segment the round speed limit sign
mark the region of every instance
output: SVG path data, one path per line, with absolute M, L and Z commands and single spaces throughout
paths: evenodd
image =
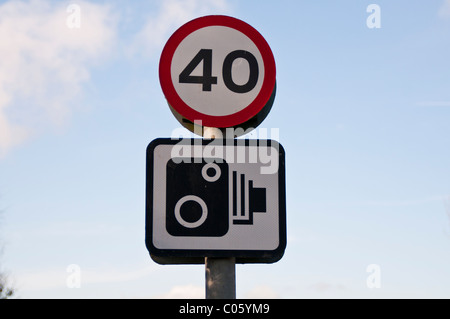
M 162 89 L 173 113 L 182 125 L 194 132 L 194 124 L 206 127 L 226 128 L 233 127 L 241 127 L 245 129 L 259 125 L 269 112 L 274 100 L 276 88 L 276 69 L 275 62 L 271 49 L 259 32 L 243 21 L 227 16 L 207 16 L 190 21 L 178 29 L 170 38 L 164 48 L 160 59 L 159 74 Z

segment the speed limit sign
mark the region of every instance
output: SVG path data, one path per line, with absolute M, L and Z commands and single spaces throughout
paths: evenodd
M 191 21 L 179 28 L 169 39 L 162 52 L 159 68 L 160 83 L 164 94 L 172 111 L 181 124 L 194 132 L 194 123 L 203 127 L 230 128 L 241 127 L 245 129 L 259 125 L 271 109 L 275 95 L 276 87 L 276 69 L 274 57 L 268 44 L 261 34 L 248 24 L 238 19 L 226 16 L 205 16 Z

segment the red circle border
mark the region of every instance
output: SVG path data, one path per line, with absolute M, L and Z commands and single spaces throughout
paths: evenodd
M 262 35 L 258 31 L 248 24 L 238 19 L 228 16 L 212 15 L 198 18 L 186 23 L 177 30 L 168 40 L 162 52 L 159 67 L 159 77 L 162 90 L 168 102 L 176 112 L 187 119 L 192 122 L 202 120 L 202 126 L 223 128 L 238 126 L 257 115 L 268 102 L 272 94 L 275 87 L 276 77 L 276 67 L 273 54 L 268 44 Z M 253 41 L 259 50 L 263 59 L 265 72 L 263 84 L 259 93 L 255 99 L 247 106 L 242 110 L 236 113 L 224 116 L 214 116 L 201 113 L 188 106 L 180 97 L 176 91 L 171 78 L 171 63 L 175 52 L 179 44 L 189 35 L 197 30 L 209 26 L 223 26 L 232 28 L 241 32 Z

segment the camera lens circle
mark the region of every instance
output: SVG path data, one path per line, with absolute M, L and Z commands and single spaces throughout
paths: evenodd
M 202 175 L 205 180 L 209 182 L 214 182 L 218 180 L 220 178 L 221 174 L 221 170 L 219 166 L 215 163 L 209 163 L 202 167 Z M 208 170 L 212 170 L 211 169 L 215 171 L 215 173 L 212 177 L 208 174 Z
M 200 197 L 193 195 L 189 195 L 182 197 L 177 203 L 174 210 L 175 217 L 178 222 L 183 226 L 187 228 L 196 228 L 202 225 L 205 221 L 207 217 L 208 211 L 206 204 Z M 197 221 L 193 222 L 189 222 L 182 218 L 180 210 L 181 210 L 181 206 L 188 201 L 192 201 L 197 202 L 200 206 L 202 211 L 201 216 Z

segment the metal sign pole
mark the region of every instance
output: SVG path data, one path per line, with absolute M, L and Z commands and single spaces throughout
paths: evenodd
M 215 258 L 205 257 L 205 279 L 206 299 L 236 299 L 235 267 L 235 258 Z
M 227 258 L 217 258 L 205 257 L 205 295 L 206 299 L 235 299 L 236 297 L 235 261 L 235 257 Z M 216 138 L 223 137 L 222 133 L 218 128 L 204 127 L 203 134 L 204 138 Z

